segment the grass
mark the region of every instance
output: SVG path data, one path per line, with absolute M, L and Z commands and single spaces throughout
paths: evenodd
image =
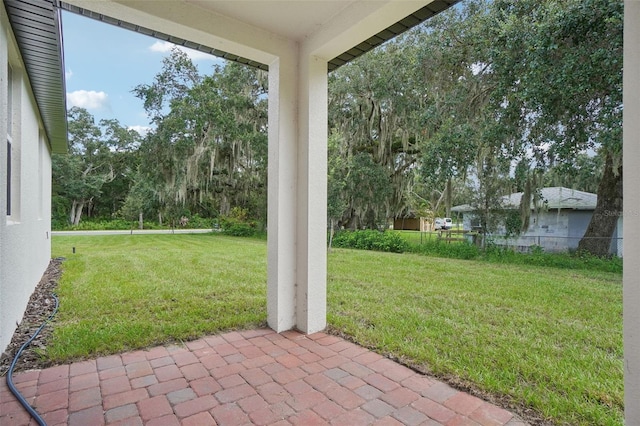
M 512 401 L 533 407 L 545 418 L 561 424 L 622 425 L 623 388 L 622 363 L 622 295 L 620 274 L 576 271 L 514 265 L 500 265 L 474 261 L 446 260 L 413 255 L 337 250 L 329 258 L 330 271 L 328 320 L 331 325 L 357 342 L 442 377 L 455 377 L 457 382 L 492 394 L 508 396 Z
M 266 247 L 263 241 L 199 234 L 183 235 L 150 235 L 53 237 L 52 256 L 63 256 L 67 258 L 63 265 L 64 272 L 58 292 L 61 300 L 60 312 L 57 317 L 53 344 L 47 349 L 47 356 L 56 361 L 117 352 L 168 341 L 193 339 L 204 334 L 230 329 L 251 327 L 264 324 L 266 320 Z
M 622 300 L 621 274 L 434 258 L 417 255 L 336 249 L 329 256 L 328 313 L 330 327 L 367 347 L 449 380 L 536 410 L 544 418 L 558 424 L 597 425 L 619 425 L 623 423 Z M 218 331 L 264 324 L 266 317 L 266 246 L 265 241 L 206 235 L 54 236 L 53 255 L 67 257 L 60 287 L 61 307 L 47 357 L 60 361 L 121 351 L 173 340 L 183 340 Z

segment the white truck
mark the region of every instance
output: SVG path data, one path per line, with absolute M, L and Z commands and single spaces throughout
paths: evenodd
M 436 218 L 434 222 L 434 230 L 446 230 L 451 229 L 453 225 L 452 220 L 451 218 Z

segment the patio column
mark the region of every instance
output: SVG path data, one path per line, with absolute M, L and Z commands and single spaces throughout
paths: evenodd
M 625 405 L 625 420 L 627 425 L 640 425 L 640 419 L 640 345 L 640 282 L 638 278 L 640 274 L 640 213 L 640 193 L 637 189 L 640 185 L 640 124 L 640 50 L 640 1 L 626 0 L 624 7 L 624 61 L 623 94 L 624 113 L 623 120 L 623 184 L 624 213 L 623 244 L 623 251 L 625 258 L 623 274 L 624 369 Z
M 295 328 L 306 333 L 313 333 L 324 329 L 326 322 L 326 202 L 327 138 L 327 61 L 308 55 L 302 55 L 297 45 L 290 48 L 290 54 L 282 55 L 269 65 L 269 163 L 268 186 L 268 260 L 267 305 L 269 326 L 278 332 Z

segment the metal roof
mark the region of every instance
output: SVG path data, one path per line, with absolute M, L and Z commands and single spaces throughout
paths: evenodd
M 568 188 L 564 187 L 546 187 L 541 189 L 541 197 L 544 208 L 553 209 L 595 210 L 597 202 L 597 195 L 595 194 Z M 519 192 L 503 197 L 504 204 L 507 206 L 518 207 L 521 201 L 523 193 Z
M 66 95 L 60 12 L 54 4 L 57 0 L 4 0 L 5 7 L 11 24 L 40 114 L 44 123 L 45 131 L 53 152 L 60 153 L 67 152 L 67 136 Z
M 597 194 L 577 190 L 564 187 L 545 187 L 540 190 L 541 194 L 541 207 L 551 210 L 556 209 L 590 210 L 594 210 L 597 204 Z M 501 204 L 506 208 L 519 208 L 522 197 L 524 192 L 519 192 L 501 197 Z M 466 204 L 452 207 L 452 212 L 469 212 L 478 210 L 470 205 Z
M 378 46 L 452 6 L 462 0 L 436 0 L 417 11 L 345 52 L 332 59 L 328 63 L 328 72 L 332 71 Z M 61 1 L 61 8 L 68 11 L 97 20 L 159 39 L 229 60 L 245 64 L 268 71 L 268 65 L 225 52 L 208 46 L 196 43 L 174 36 L 120 20 L 73 5 Z

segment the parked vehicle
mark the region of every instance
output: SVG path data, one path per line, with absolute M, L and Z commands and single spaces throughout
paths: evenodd
M 447 230 L 452 228 L 453 227 L 453 223 L 451 218 L 436 218 L 434 222 L 434 230 Z

